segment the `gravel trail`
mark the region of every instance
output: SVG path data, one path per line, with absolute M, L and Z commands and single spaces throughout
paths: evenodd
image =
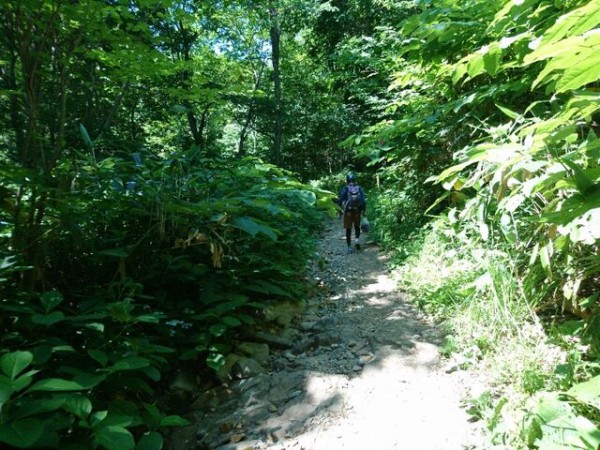
M 341 220 L 331 220 L 326 226 L 319 241 L 318 253 L 309 275 L 313 290 L 311 297 L 304 302 L 304 308 L 298 308 L 298 302 L 290 302 L 284 328 L 274 328 L 251 338 L 266 339 L 268 343 L 241 343 L 239 349 L 256 348 L 259 356 L 240 360 L 237 365 L 238 375 L 210 389 L 189 387 L 188 394 L 194 397 L 190 418 L 193 425 L 178 431 L 172 436 L 170 448 L 178 450 L 365 450 L 477 450 L 484 449 L 480 423 L 470 421 L 464 407 L 464 398 L 482 389 L 474 376 L 444 360 L 438 351 L 444 339 L 440 329 L 405 298 L 388 271 L 385 256 L 367 235 L 362 237 L 362 250 L 347 255 Z M 273 320 L 282 322 L 280 310 Z
M 440 358 L 439 347 L 443 341 L 440 330 L 404 298 L 388 272 L 385 258 L 376 245 L 370 244 L 366 235 L 361 238 L 364 243 L 361 251 L 347 256 L 343 230 L 340 222 L 332 221 L 328 226 L 320 242 L 320 255 L 326 263 L 315 274 L 327 291 L 326 301 L 336 304 L 336 326 L 347 340 L 339 346 L 363 347 L 359 352 L 359 361 L 365 364 L 354 374 L 331 374 L 327 364 L 321 372 L 317 365 L 307 384 L 317 399 L 331 392 L 337 399 L 335 406 L 323 411 L 304 426 L 299 434 L 274 445 L 269 448 L 316 450 L 354 449 L 459 450 L 480 448 L 481 438 L 478 424 L 469 422 L 469 417 L 461 405 L 471 388 L 478 388 L 478 384 L 468 373 L 458 370 L 449 372 L 447 363 Z

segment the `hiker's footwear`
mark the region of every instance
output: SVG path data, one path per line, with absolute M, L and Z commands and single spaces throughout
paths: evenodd
M 362 249 L 361 248 L 361 246 L 359 240 L 357 240 L 359 239 L 355 240 L 355 248 L 358 250 Z
M 353 252 L 352 246 L 351 248 L 350 245 L 347 249 L 347 254 L 352 254 Z

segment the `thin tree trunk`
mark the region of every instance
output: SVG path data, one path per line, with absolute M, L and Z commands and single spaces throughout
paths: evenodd
M 277 0 L 269 0 L 269 9 L 271 24 L 270 31 L 270 35 L 272 51 L 273 78 L 274 86 L 274 134 L 273 159 L 276 164 L 281 164 L 282 160 L 282 112 L 281 101 L 282 97 L 281 88 L 280 59 L 280 35 L 279 20 L 277 6 Z
M 241 159 L 246 155 L 245 141 L 251 124 L 255 117 L 254 110 L 255 112 L 255 101 L 256 100 L 252 99 L 249 106 L 240 134 L 238 146 L 238 150 L 237 157 Z M 261 64 L 259 72 L 256 76 L 254 89 L 253 94 L 260 88 L 261 81 L 265 66 L 264 64 Z

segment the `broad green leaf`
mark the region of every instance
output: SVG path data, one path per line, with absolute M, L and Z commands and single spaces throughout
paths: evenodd
M 57 306 L 63 301 L 63 296 L 59 292 L 54 291 L 50 292 L 45 292 L 39 297 L 45 312 L 48 313 Z
M 593 180 L 590 179 L 582 169 L 573 162 L 564 158 L 560 159 L 563 164 L 567 166 L 573 171 L 574 175 L 573 175 L 576 185 L 578 189 L 581 194 L 586 194 L 594 185 Z
M 161 377 L 161 373 L 157 368 L 153 366 L 148 367 L 144 369 L 144 374 L 152 380 L 157 382 L 160 381 Z
M 539 220 L 541 222 L 553 223 L 561 225 L 565 225 L 581 217 L 590 210 L 600 207 L 600 189 L 596 188 L 590 190 L 585 196 L 578 193 L 568 198 L 563 202 L 559 211 L 554 211 L 542 214 Z
M 32 322 L 38 324 L 48 327 L 62 321 L 66 317 L 62 311 L 55 311 L 46 315 L 34 314 L 31 318 Z
M 537 59 L 532 57 L 532 61 L 542 59 L 551 59 L 534 81 L 532 87 L 536 87 L 541 82 L 556 79 L 556 92 L 562 92 L 577 89 L 598 79 L 600 74 L 598 51 L 600 47 L 600 30 L 586 35 L 573 37 L 552 45 L 547 49 L 543 48 L 538 50 L 530 55 L 537 55 Z
M 80 372 L 74 377 L 73 381 L 81 385 L 86 389 L 90 389 L 98 385 L 104 381 L 107 377 L 107 373 L 94 373 Z
M 273 283 L 266 280 L 255 279 L 252 283 L 247 285 L 246 288 L 251 291 L 274 295 L 278 295 L 283 297 L 290 298 L 291 294 L 287 291 L 278 286 Z
M 9 400 L 11 396 L 14 391 L 12 384 L 8 377 L 4 376 L 5 375 L 0 375 L 0 411 L 4 403 Z
M 467 72 L 470 78 L 473 78 L 485 71 L 484 58 L 483 54 L 479 53 L 475 53 L 467 65 Z
M 17 351 L 2 355 L 0 358 L 0 368 L 4 374 L 8 376 L 12 381 L 26 368 L 30 365 L 33 360 L 33 353 L 26 351 Z
M 12 383 L 12 388 L 14 392 L 18 392 L 24 389 L 30 385 L 33 379 L 33 375 L 40 371 L 34 370 L 26 373 L 22 375 L 15 379 Z
M 101 333 L 103 333 L 104 332 L 105 326 L 103 323 L 95 322 L 92 322 L 85 324 L 84 327 L 98 332 Z
M 567 394 L 571 396 L 581 403 L 589 405 L 600 410 L 600 376 L 597 376 L 585 382 L 577 384 L 567 391 Z
M 581 34 L 593 29 L 600 24 L 600 1 L 593 0 L 585 5 L 567 13 L 558 18 L 555 24 L 545 31 L 542 39 L 542 43 L 547 45 L 552 44 L 566 37 Z
M 293 195 L 298 198 L 302 200 L 308 205 L 312 206 L 315 205 L 316 201 L 316 195 L 314 192 L 307 190 L 303 190 L 297 189 L 292 191 Z
M 48 378 L 39 381 L 32 386 L 27 392 L 40 391 L 74 391 L 85 390 L 86 387 L 76 382 L 63 379 L 55 378 Z
M 131 356 L 133 357 L 127 357 L 116 362 L 110 369 L 114 371 L 124 371 L 141 369 L 147 367 L 151 365 L 150 361 L 147 358 Z
M 119 258 L 128 258 L 131 253 L 132 249 L 130 248 L 116 248 L 112 249 L 103 250 L 96 252 L 96 254 L 101 255 L 111 256 Z
M 226 333 L 226 332 L 230 328 L 221 323 L 220 323 L 212 325 L 209 329 L 209 331 L 214 337 L 219 337 Z
M 149 413 L 150 419 L 146 419 L 145 422 L 150 425 L 149 426 L 153 427 L 158 426 L 159 423 L 162 418 L 162 415 L 160 411 L 156 405 L 148 403 L 143 403 L 143 405 L 146 410 Z
M 478 99 L 478 95 L 474 93 L 473 93 L 469 95 L 468 96 L 459 98 L 454 104 L 453 110 L 455 113 L 459 111 L 463 106 L 471 104 L 476 100 Z
M 11 416 L 18 421 L 27 417 L 36 416 L 61 409 L 65 403 L 65 399 L 59 395 L 53 396 L 41 399 L 29 399 L 20 407 L 16 407 L 11 412 Z
M 510 118 L 512 119 L 516 119 L 520 117 L 520 114 L 517 113 L 505 107 L 498 104 L 496 104 L 496 107 L 499 109 L 506 115 Z
M 222 318 L 221 317 L 222 322 L 229 327 L 234 327 L 239 326 L 243 323 L 237 318 L 232 316 L 226 316 Z
M 531 412 L 540 419 L 543 423 L 547 423 L 559 418 L 573 415 L 572 407 L 567 403 L 560 400 L 558 393 L 550 393 L 544 392 L 538 395 L 537 402 Z
M 581 118 L 586 118 L 591 117 L 594 113 L 600 109 L 600 95 L 598 92 L 588 91 L 579 91 L 567 103 L 560 115 L 562 117 L 569 119 L 580 117 Z M 598 145 L 596 138 L 596 144 L 594 144 L 594 140 L 585 142 L 585 145 Z
M 98 445 L 108 450 L 133 450 L 135 447 L 135 443 L 133 435 L 124 427 L 113 425 L 109 425 L 95 430 L 95 440 Z
M 484 67 L 486 72 L 491 76 L 495 76 L 498 72 L 501 66 L 502 56 L 502 51 L 496 42 L 490 46 L 484 54 L 483 57 Z
M 545 271 L 548 276 L 552 278 L 551 263 L 551 257 L 549 247 L 548 245 L 541 247 L 539 251 L 540 260 L 542 267 Z
M 164 417 L 160 422 L 160 426 L 162 427 L 181 426 L 185 426 L 190 424 L 191 423 L 187 420 L 179 416 L 175 415 L 171 415 L 171 416 Z
M 29 448 L 38 441 L 45 431 L 44 424 L 42 420 L 35 418 L 28 418 L 23 420 L 12 422 L 5 421 L 0 427 L 0 441 L 13 446 L 21 448 Z
M 146 433 L 141 437 L 136 446 L 136 450 L 161 450 L 164 444 L 164 440 L 161 434 L 155 431 L 150 432 Z
M 90 137 L 86 128 L 83 124 L 80 123 L 79 128 L 80 126 L 80 132 L 83 139 L 88 148 L 92 148 L 94 144 Z
M 571 90 L 575 90 L 594 82 L 600 80 L 600 45 L 596 45 L 587 51 L 578 55 L 577 59 L 572 61 L 571 66 L 558 78 L 555 91 L 559 93 Z
M 100 350 L 96 350 L 92 349 L 93 350 L 88 350 L 88 353 L 90 357 L 91 357 L 99 363 L 103 367 L 107 366 L 108 361 L 108 357 L 105 352 L 104 352 Z
M 156 313 L 152 314 L 146 314 L 135 317 L 135 320 L 139 322 L 147 323 L 151 323 L 158 324 L 163 317 L 164 319 L 164 314 L 159 313 Z
M 261 224 L 249 217 L 237 217 L 232 220 L 232 224 L 237 228 L 249 234 L 253 237 L 260 233 L 268 237 L 273 241 L 277 240 L 277 235 L 271 227 Z
M 584 38 L 580 36 L 575 37 L 558 42 L 551 45 L 542 45 L 538 47 L 524 58 L 524 63 L 529 64 L 563 55 L 566 53 L 571 54 L 575 53 L 574 49 L 583 44 Z
M 600 430 L 597 425 L 590 421 L 587 417 L 581 416 L 576 416 L 572 421 L 574 426 L 578 433 L 578 438 L 579 438 L 593 450 L 597 450 L 600 446 Z
M 463 63 L 458 63 L 455 67 L 455 69 L 452 78 L 452 82 L 453 84 L 457 84 L 464 76 L 467 72 L 467 64 Z
M 85 397 L 86 396 L 75 394 L 77 395 L 66 395 L 64 398 L 64 409 L 76 416 L 82 419 L 87 418 L 90 414 L 92 410 L 92 404 L 89 398 Z
M 211 353 L 206 359 L 206 361 L 209 367 L 210 367 L 214 370 L 219 370 L 225 363 L 225 359 L 223 355 L 219 353 Z
M 551 144 L 555 144 L 560 142 L 572 140 L 572 137 L 577 137 L 577 128 L 575 124 L 571 124 L 559 128 L 555 131 L 549 134 L 548 136 L 544 137 L 544 142 Z
M 96 411 L 92 414 L 90 418 L 90 422 L 94 428 L 95 427 L 100 426 L 101 422 L 106 419 L 108 415 L 108 411 L 107 410 L 103 410 L 101 411 Z

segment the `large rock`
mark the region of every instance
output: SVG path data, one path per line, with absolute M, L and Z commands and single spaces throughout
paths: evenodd
M 256 341 L 264 343 L 274 348 L 285 349 L 289 349 L 294 346 L 294 342 L 289 339 L 284 337 L 262 332 L 257 332 L 254 337 Z
M 266 372 L 265 368 L 259 363 L 255 360 L 251 358 L 244 358 L 239 359 L 233 366 L 231 370 L 230 375 L 234 378 L 241 379 L 250 378 L 255 376 Z
M 289 327 L 294 319 L 301 315 L 305 307 L 303 302 L 297 301 L 278 301 L 268 306 L 264 311 L 266 320 L 274 322 L 282 327 Z
M 260 364 L 265 367 L 268 367 L 270 364 L 270 350 L 268 345 L 264 343 L 248 342 L 241 342 L 237 347 L 237 352 L 244 355 L 254 359 Z
M 227 355 L 226 354 L 224 364 L 220 368 L 216 370 L 216 375 L 220 381 L 226 382 L 232 380 L 233 378 L 231 374 L 232 367 L 241 359 L 245 357 L 234 353 L 231 353 Z

